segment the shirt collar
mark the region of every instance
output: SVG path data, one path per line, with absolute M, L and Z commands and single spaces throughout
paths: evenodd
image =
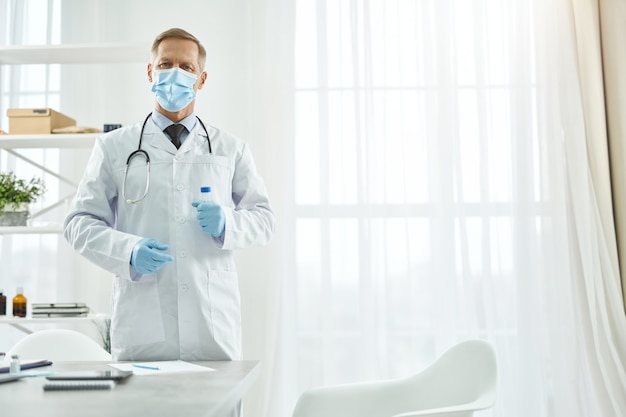
M 152 120 L 158 128 L 162 131 L 174 123 L 164 115 L 155 110 L 153 111 L 151 116 Z M 195 125 L 197 121 L 194 111 L 191 114 L 179 122 L 178 123 L 184 125 L 187 130 L 187 132 L 191 132 Z

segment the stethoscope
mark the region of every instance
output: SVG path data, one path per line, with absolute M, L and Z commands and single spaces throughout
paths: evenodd
M 141 148 L 144 130 L 147 122 L 150 118 L 152 114 L 151 112 L 146 118 L 143 123 L 140 133 L 138 148 L 130 154 L 127 158 L 122 187 L 122 198 L 129 204 L 137 204 L 144 200 L 149 191 L 150 181 L 150 158 L 148 153 Z M 134 200 L 126 198 L 126 183 L 129 167 L 132 159 L 137 156 L 144 156 L 146 163 L 146 185 L 143 194 L 139 199 Z M 208 144 L 209 154 L 212 154 L 212 150 L 211 143 L 208 132 L 204 124 L 199 117 L 195 116 L 200 123 L 206 134 Z

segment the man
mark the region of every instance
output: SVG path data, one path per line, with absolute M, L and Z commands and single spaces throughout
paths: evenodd
M 152 62 L 147 65 L 147 75 L 156 99 L 155 109 L 144 122 L 112 131 L 98 138 L 65 222 L 64 236 L 76 251 L 97 265 L 114 273 L 111 327 L 112 356 L 114 360 L 219 360 L 238 359 L 241 355 L 240 301 L 233 250 L 265 244 L 270 240 L 274 226 L 274 217 L 264 183 L 257 171 L 249 148 L 245 142 L 214 127 L 203 124 L 194 112 L 195 95 L 204 85 L 208 74 L 204 71 L 206 51 L 195 37 L 184 30 L 175 28 L 158 35 L 152 46 Z

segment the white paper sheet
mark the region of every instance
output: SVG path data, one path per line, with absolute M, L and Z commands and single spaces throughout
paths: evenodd
M 132 371 L 134 375 L 157 375 L 167 373 L 199 372 L 207 372 L 216 371 L 214 369 L 179 360 L 174 361 L 137 362 L 127 363 L 117 363 L 109 364 L 109 366 L 122 370 L 128 370 Z

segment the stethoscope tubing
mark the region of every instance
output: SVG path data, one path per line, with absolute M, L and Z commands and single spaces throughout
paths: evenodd
M 129 154 L 124 171 L 124 175 L 122 187 L 122 198 L 129 204 L 137 204 L 144 200 L 149 191 L 150 181 L 150 158 L 148 152 L 142 149 L 141 148 L 145 127 L 152 114 L 151 112 L 143 122 L 141 130 L 137 149 Z M 134 200 L 126 198 L 126 184 L 129 166 L 132 159 L 140 155 L 146 159 L 146 185 L 143 194 L 139 199 Z M 208 131 L 200 118 L 196 116 L 197 119 L 200 123 L 206 134 L 209 152 L 209 154 L 212 154 L 212 147 Z

